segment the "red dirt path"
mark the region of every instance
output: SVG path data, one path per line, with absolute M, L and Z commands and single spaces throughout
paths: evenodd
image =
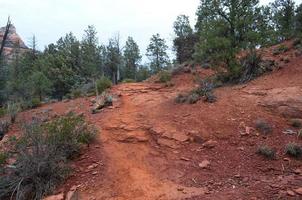
M 100 113 L 94 115 L 90 113 L 90 98 L 85 98 L 46 105 L 38 109 L 23 113 L 20 118 L 49 108 L 59 115 L 71 110 L 80 113 L 84 113 L 88 121 L 98 127 L 100 132 L 95 143 L 85 150 L 80 158 L 73 163 L 74 173 L 58 191 L 67 191 L 74 185 L 79 186 L 79 191 L 82 199 L 111 200 L 138 200 L 211 199 L 302 199 L 298 194 L 289 195 L 287 191 L 302 187 L 302 174 L 297 173 L 297 169 L 301 169 L 301 160 L 289 158 L 284 154 L 284 146 L 290 142 L 302 143 L 298 138 L 281 132 L 290 127 L 285 119 L 259 105 L 258 101 L 262 99 L 262 93 L 275 88 L 302 87 L 302 58 L 293 56 L 290 63 L 283 64 L 280 70 L 259 78 L 244 85 L 220 88 L 214 91 L 219 100 L 212 104 L 205 103 L 201 101 L 193 105 L 173 103 L 176 95 L 183 91 L 189 91 L 194 85 L 192 74 L 183 74 L 173 77 L 174 87 L 166 87 L 160 84 L 146 83 L 123 84 L 113 87 L 111 92 L 115 97 L 113 107 L 105 109 Z M 241 126 L 254 127 L 254 120 L 265 119 L 273 126 L 273 133 L 266 135 L 260 135 L 255 132 L 248 135 L 240 135 Z M 268 160 L 256 154 L 257 146 L 264 144 L 274 147 L 277 151 L 277 160 Z M 211 139 L 217 142 L 214 148 L 204 148 L 202 143 Z M 203 160 L 207 160 L 211 163 L 205 170 L 198 166 Z M 201 70 L 201 77 L 207 76 L 211 71 Z M 98 164 L 93 169 L 89 168 L 93 163 Z

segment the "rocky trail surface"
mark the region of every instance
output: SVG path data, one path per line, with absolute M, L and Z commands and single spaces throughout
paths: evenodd
M 292 56 L 289 63 L 283 63 L 280 70 L 271 73 L 263 76 L 246 84 L 234 86 L 228 86 L 216 89 L 217 102 L 211 104 L 200 101 L 195 104 L 176 104 L 174 100 L 179 92 L 190 91 L 195 85 L 194 81 L 197 72 L 202 79 L 213 73 L 209 70 L 202 69 L 194 73 L 183 73 L 173 77 L 173 86 L 169 87 L 149 82 L 115 85 L 110 92 L 114 96 L 113 106 L 103 109 L 100 113 L 91 114 L 92 102 L 93 98 L 81 98 L 74 100 L 45 105 L 40 108 L 22 113 L 19 118 L 29 118 L 34 115 L 59 115 L 72 111 L 84 114 L 89 123 L 94 124 L 99 130 L 96 141 L 84 150 L 82 156 L 72 163 L 73 174 L 56 192 L 61 195 L 58 199 L 71 190 L 76 192 L 80 199 L 87 200 L 174 200 L 229 199 L 302 199 L 302 166 L 301 159 L 292 158 L 285 154 L 285 146 L 292 142 L 302 145 L 302 141 L 295 133 L 300 130 L 289 125 L 289 119 L 302 119 L 302 64 L 301 57 Z M 257 148 L 262 145 L 268 145 L 276 150 L 276 159 L 270 160 L 256 154 Z M 263 120 L 267 123 L 270 131 L 264 134 L 256 126 L 255 122 Z

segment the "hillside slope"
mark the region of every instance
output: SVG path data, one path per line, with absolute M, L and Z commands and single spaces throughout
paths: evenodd
M 174 99 L 181 92 L 191 90 L 194 85 L 194 75 L 190 73 L 176 75 L 173 79 L 174 86 L 170 87 L 149 82 L 142 83 L 122 84 L 113 87 L 111 91 L 114 97 L 114 105 L 93 116 L 90 112 L 92 98 L 85 98 L 52 104 L 20 114 L 19 119 L 28 119 L 32 116 L 47 112 L 58 115 L 73 111 L 84 114 L 88 120 L 97 126 L 101 130 L 94 144 L 87 148 L 81 157 L 73 163 L 74 173 L 62 186 L 58 188 L 58 193 L 63 193 L 75 188 L 82 199 L 113 200 L 135 200 L 208 199 L 301 199 L 302 172 L 301 161 L 285 155 L 285 146 L 291 142 L 302 144 L 302 140 L 294 134 L 287 134 L 289 129 L 294 132 L 298 130 L 289 125 L 288 120 L 292 118 L 302 118 L 302 58 L 292 50 L 283 55 L 273 56 L 269 50 L 265 56 L 277 60 L 281 68 L 243 85 L 221 87 L 214 91 L 219 100 L 212 104 L 200 101 L 194 105 L 184 104 L 175 104 Z M 255 153 L 260 145 L 268 145 L 277 150 L 277 157 L 274 161 L 266 159 Z M 271 126 L 272 132 L 264 135 L 258 131 L 255 124 L 257 120 L 262 120 Z M 212 71 L 203 69 L 198 71 L 202 78 L 207 77 Z M 291 62 L 280 62 L 280 56 L 287 56 Z M 16 133 L 17 127 L 4 137 L 4 142 L 11 135 Z

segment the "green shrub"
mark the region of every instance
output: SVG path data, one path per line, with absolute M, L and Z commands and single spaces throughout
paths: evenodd
M 0 117 L 3 117 L 6 113 L 6 109 L 4 107 L 0 107 Z
M 301 128 L 302 126 L 302 119 L 291 119 L 290 122 L 291 126 L 295 127 L 296 128 Z
M 268 134 L 272 132 L 272 128 L 271 126 L 266 120 L 262 119 L 257 119 L 255 122 L 255 126 L 258 131 L 263 134 Z
M 187 102 L 190 104 L 194 104 L 200 100 L 200 96 L 198 94 L 194 93 L 192 94 L 190 94 L 187 99 Z
M 276 151 L 273 149 L 267 146 L 260 146 L 257 150 L 257 154 L 261 155 L 269 159 L 274 159 L 276 156 Z
M 301 157 L 302 155 L 302 147 L 295 143 L 290 143 L 286 146 L 285 151 L 285 153 L 290 156 L 297 158 Z
M 171 73 L 172 72 L 164 71 L 160 71 L 158 74 L 158 81 L 161 83 L 166 83 L 170 81 L 171 81 L 172 76 Z
M 104 92 L 106 89 L 111 88 L 112 84 L 112 83 L 107 77 L 103 76 L 101 79 L 97 80 L 96 85 L 97 85 L 97 89 L 100 94 Z
M 22 111 L 21 110 L 21 105 L 19 103 L 9 102 L 7 105 L 7 113 L 9 116 L 12 124 L 13 123 L 14 123 L 16 119 L 18 112 Z
M 1 166 L 5 164 L 6 164 L 7 158 L 8 160 L 8 154 L 5 152 L 0 152 L 0 166 Z
M 31 101 L 31 108 L 36 108 L 40 106 L 41 104 L 41 102 L 39 98 L 33 98 Z
M 197 102 L 203 97 L 203 100 L 206 102 L 212 103 L 216 101 L 217 99 L 215 95 L 213 93 L 214 84 L 206 80 L 200 82 L 200 86 L 189 93 L 187 94 L 180 94 L 175 98 L 175 102 L 178 103 L 186 103 L 193 104 Z
M 294 38 L 293 45 L 295 48 L 297 47 L 300 47 L 301 43 L 302 45 L 302 40 L 300 38 L 296 38 L 295 40 Z
M 273 55 L 279 55 L 279 54 L 287 52 L 289 49 L 286 45 L 282 44 L 283 45 L 279 45 L 276 49 L 273 50 Z
M 178 94 L 176 98 L 175 97 L 175 102 L 178 103 L 185 103 L 187 100 L 187 95 L 185 94 Z
M 82 91 L 79 89 L 73 89 L 71 92 L 70 97 L 73 99 L 75 99 L 83 96 Z
M 95 131 L 88 126 L 84 119 L 84 116 L 78 116 L 70 112 L 68 115 L 57 118 L 52 121 L 47 123 L 43 126 L 47 131 L 47 136 L 49 141 L 59 149 L 66 154 L 65 157 L 70 158 L 79 153 L 81 143 L 82 144 L 89 144 L 94 137 Z
M 137 82 L 133 79 L 125 79 L 121 82 L 126 83 L 134 83 Z
M 5 120 L 1 120 L 0 123 L 0 141 L 2 140 L 5 135 L 9 130 L 10 123 L 9 122 Z
M 77 116 L 71 113 L 65 116 L 57 118 L 52 121 L 43 124 L 36 122 L 25 126 L 25 132 L 15 145 L 15 152 L 16 161 L 12 167 L 5 169 L 7 173 L 3 176 L 0 176 L 0 199 L 7 199 L 11 197 L 15 199 L 40 199 L 51 192 L 66 178 L 70 171 L 68 164 L 68 160 L 78 155 L 81 144 L 86 144 L 92 141 L 95 131 L 95 130 L 87 125 L 83 116 Z

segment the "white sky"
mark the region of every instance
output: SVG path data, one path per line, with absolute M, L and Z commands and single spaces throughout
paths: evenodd
M 19 34 L 26 44 L 35 33 L 39 47 L 42 51 L 45 45 L 56 42 L 60 37 L 71 31 L 81 40 L 85 28 L 89 25 L 94 25 L 98 32 L 98 36 L 101 43 L 107 44 L 108 39 L 118 33 L 120 34 L 123 43 L 128 36 L 132 36 L 139 45 L 141 49 L 141 53 L 145 54 L 145 50 L 152 35 L 158 32 L 165 39 L 171 47 L 173 36 L 173 23 L 179 14 L 184 14 L 189 15 L 193 26 L 195 22 L 195 13 L 199 4 L 199 0 L 0 0 L 0 26 L 4 26 L 9 14 Z M 262 0 L 261 3 L 266 3 L 270 0 Z M 296 3 L 301 3 L 302 0 L 296 0 Z

